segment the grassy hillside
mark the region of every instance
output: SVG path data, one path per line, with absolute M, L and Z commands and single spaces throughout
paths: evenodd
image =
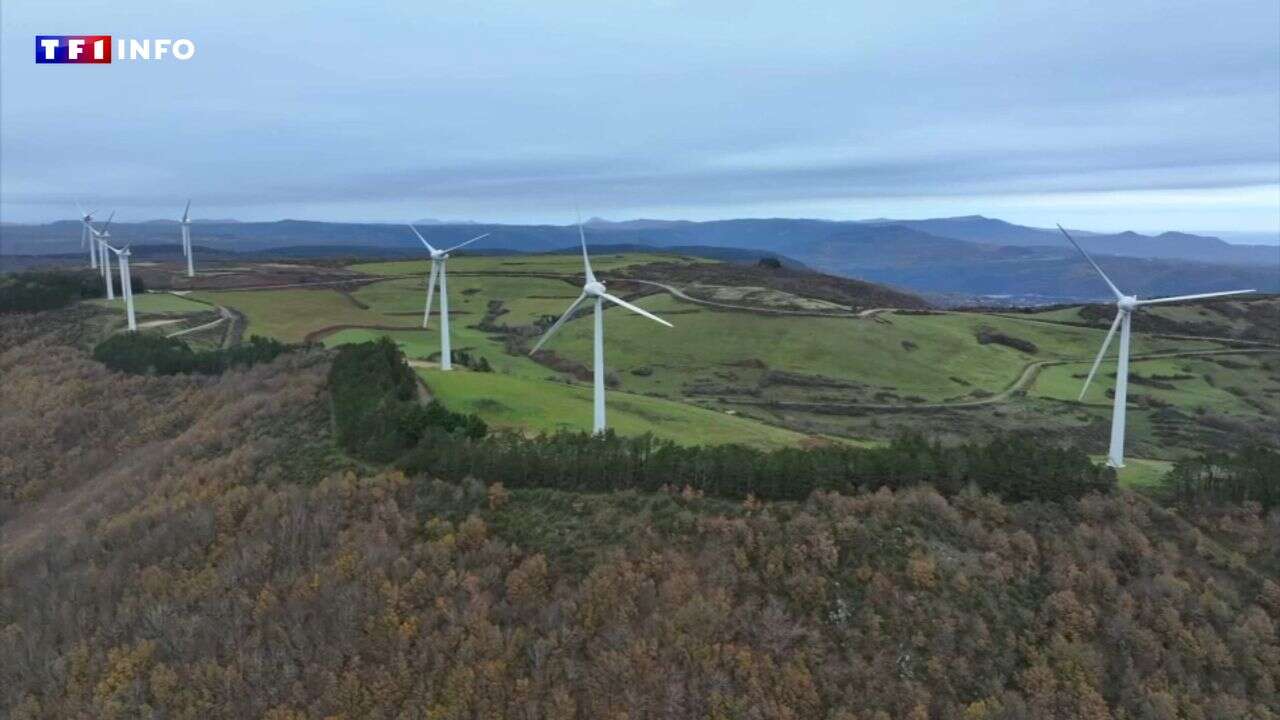
M 135 313 L 173 313 L 177 314 L 201 312 L 211 310 L 209 305 L 169 293 L 146 293 L 134 295 Z M 123 300 L 119 298 L 113 300 L 100 299 L 85 301 L 101 307 L 123 308 Z
M 191 297 L 196 300 L 234 308 L 248 319 L 247 332 L 290 342 L 301 342 L 310 333 L 325 327 L 339 325 L 414 326 L 414 318 L 384 315 L 363 309 L 345 293 L 331 289 L 311 289 L 290 288 L 267 291 L 192 292 Z
M 450 272 L 499 272 L 516 274 L 539 273 L 573 275 L 582 273 L 583 266 L 581 256 L 573 253 L 560 254 L 507 256 L 483 256 L 463 254 L 449 259 L 448 264 Z M 620 253 L 601 253 L 591 255 L 592 268 L 597 272 L 611 271 L 638 264 L 666 261 L 684 264 L 697 263 L 714 263 L 709 260 L 660 254 Z M 355 264 L 349 267 L 353 270 L 372 275 L 417 275 L 425 278 L 430 269 L 430 261 L 426 259 L 415 261 L 399 261 Z M 564 247 L 570 247 L 577 242 L 576 237 Z
M 590 431 L 592 422 L 592 392 L 590 387 L 501 375 L 464 372 L 447 373 L 420 369 L 420 373 L 433 395 L 455 411 L 478 414 L 492 427 L 547 432 L 559 430 Z M 684 444 L 709 444 L 740 443 L 763 449 L 799 445 L 804 438 L 801 434 L 718 412 L 672 401 L 613 391 L 608 396 L 608 419 L 610 427 L 623 436 L 647 433 Z
M 635 253 L 598 258 L 596 265 L 644 276 L 661 267 L 676 268 L 661 281 L 729 306 L 763 304 L 745 311 L 679 299 L 656 287 L 611 280 L 611 288 L 674 323 L 669 330 L 614 307 L 606 315 L 606 355 L 613 388 L 637 396 L 654 396 L 725 416 L 729 409 L 766 436 L 779 424 L 800 432 L 876 442 L 903 429 L 923 427 L 951 439 L 1021 428 L 1078 439 L 1096 452 L 1105 449 L 1110 380 L 1106 368 L 1083 404 L 1073 399 L 1106 328 L 1097 308 L 1066 308 L 1037 313 L 929 313 L 883 312 L 822 318 L 789 313 L 801 296 L 774 287 L 734 285 L 765 271 L 702 261 L 673 261 Z M 535 360 L 526 353 L 544 327 L 578 295 L 580 265 L 577 255 L 524 257 L 463 257 L 451 262 L 450 302 L 454 348 L 486 359 L 501 377 L 486 397 L 507 410 L 480 414 L 507 424 L 520 417 L 531 430 L 549 427 L 531 408 L 527 382 L 574 381 L 578 389 L 553 383 L 559 393 L 581 393 L 590 374 L 590 314 L 572 320 Z M 1132 389 L 1130 446 L 1138 457 L 1172 459 L 1190 447 L 1217 447 L 1238 431 L 1254 434 L 1280 416 L 1275 354 L 1191 356 L 1225 346 L 1206 340 L 1160 337 L 1139 330 L 1133 339 L 1137 377 L 1196 375 Z M 389 335 L 410 358 L 430 364 L 438 359 L 439 302 L 435 302 L 430 329 L 420 329 L 426 263 L 402 262 L 355 266 L 364 272 L 403 276 L 355 286 L 195 293 L 193 299 L 234 308 L 247 317 L 247 331 L 290 341 L 313 338 L 331 346 Z M 1274 301 L 1267 300 L 1153 308 L 1147 325 L 1161 334 L 1234 337 L 1254 334 Z M 827 298 L 807 301 L 840 309 Z M 1147 361 L 1147 355 L 1179 355 Z

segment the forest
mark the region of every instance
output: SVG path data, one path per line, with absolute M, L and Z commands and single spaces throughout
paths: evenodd
M 397 465 L 410 474 L 457 480 L 480 476 L 513 487 L 537 487 L 586 492 L 608 492 L 631 489 L 652 492 L 674 486 L 719 498 L 802 501 L 815 491 L 855 492 L 885 488 L 902 489 L 925 483 L 947 496 L 972 488 L 1013 501 L 1032 500 L 1053 501 L 1112 491 L 1116 481 L 1114 471 L 1095 465 L 1082 450 L 1058 447 L 1028 433 L 1012 433 L 979 443 L 945 445 L 916 434 L 904 434 L 884 447 L 866 448 L 836 444 L 764 451 L 741 445 L 684 446 L 647 435 L 625 438 L 609 433 L 599 436 L 566 431 L 533 437 L 512 433 L 496 434 L 480 441 L 445 433 L 428 433 Z
M 1266 510 L 1280 507 L 1280 450 L 1257 443 L 1249 443 L 1238 450 L 1207 453 L 1182 460 L 1176 464 L 1167 481 L 1167 490 L 1177 502 L 1190 507 L 1204 507 L 1227 503 L 1237 504 L 1256 503 Z
M 31 312 L 61 308 L 79 300 L 106 296 L 106 283 L 98 272 L 91 270 L 43 270 L 0 274 L 0 313 Z M 135 293 L 146 293 L 145 283 L 141 277 L 131 273 L 132 286 Z M 110 276 L 116 298 L 122 296 L 122 287 L 118 271 Z
M 134 374 L 173 374 L 186 373 L 219 374 L 231 368 L 247 367 L 260 362 L 269 362 L 284 353 L 296 350 L 301 346 L 252 335 L 247 341 L 229 348 L 193 350 L 188 343 L 180 339 L 145 333 L 120 333 L 108 337 L 94 347 L 92 356 L 112 370 Z
M 548 437 L 520 445 L 502 435 L 425 429 L 414 449 L 439 442 L 462 459 L 405 452 L 399 469 L 352 456 L 342 448 L 339 403 L 342 352 L 309 347 L 215 375 L 114 372 L 78 344 L 75 310 L 0 317 L 0 716 L 16 718 L 830 718 L 834 720 L 1280 718 L 1280 512 L 1257 496 L 1204 493 L 1177 507 L 1114 485 L 1110 475 L 1078 476 L 1098 484 L 1051 499 L 1018 497 L 995 480 L 1002 473 L 1026 473 L 1012 460 L 1022 439 L 958 450 L 904 437 L 895 452 L 798 455 L 816 479 L 793 499 L 765 500 L 768 486 L 703 484 L 669 469 L 719 456 L 688 456 L 648 439 Z M 603 452 L 619 462 L 671 453 L 631 487 L 590 484 L 596 465 L 556 486 L 518 478 L 563 469 L 561 454 L 583 460 Z M 1077 453 L 1067 448 L 1031 461 L 1067 478 L 1079 472 Z M 1212 464 L 1241 477 L 1275 460 L 1243 453 Z M 417 392 L 402 376 L 371 404 Z M 917 465 L 909 471 L 895 465 L 914 443 Z M 386 375 L 397 377 L 395 354 L 383 351 Z

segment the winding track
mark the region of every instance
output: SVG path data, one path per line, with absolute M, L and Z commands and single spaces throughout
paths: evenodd
M 194 333 L 212 327 L 216 326 L 231 319 L 231 312 L 228 308 L 221 306 L 216 306 L 220 314 L 218 319 L 202 325 L 172 333 L 166 336 L 167 338 L 179 337 L 184 335 Z

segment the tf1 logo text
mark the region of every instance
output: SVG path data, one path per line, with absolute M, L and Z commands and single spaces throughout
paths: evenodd
M 114 38 L 109 35 L 36 35 L 35 40 L 35 61 L 39 64 L 109 64 L 116 60 L 160 60 L 169 57 L 179 60 L 188 60 L 195 55 L 195 45 L 191 40 L 162 38 L 136 39 Z

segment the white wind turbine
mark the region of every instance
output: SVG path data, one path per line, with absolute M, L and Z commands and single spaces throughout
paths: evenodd
M 193 254 L 190 236 L 190 229 L 191 221 L 189 215 L 191 201 L 189 198 L 180 223 L 182 249 L 187 262 L 187 277 L 194 277 Z
M 447 371 L 452 370 L 447 286 L 446 265 L 450 253 L 478 240 L 488 237 L 490 233 L 485 233 L 445 250 L 439 250 L 433 247 L 411 223 L 410 228 L 430 252 L 431 262 L 423 320 L 423 328 L 427 327 L 436 282 L 438 277 L 440 290 L 441 342 L 441 353 L 440 368 Z
M 607 293 L 605 285 L 594 276 L 589 260 L 582 226 L 580 220 L 578 226 L 584 262 L 585 284 L 580 295 L 565 312 L 544 334 L 529 354 L 535 354 L 574 314 L 577 309 L 589 298 L 594 299 L 594 357 L 593 361 L 594 401 L 593 433 L 602 433 L 606 428 L 605 401 L 605 373 L 603 343 L 603 302 L 607 300 L 668 327 L 673 327 L 670 323 L 643 309 Z
M 126 306 L 126 312 L 129 331 L 137 331 L 129 265 L 129 259 L 131 252 L 128 245 L 118 249 L 103 240 L 103 244 L 108 250 L 117 253 L 121 287 Z
M 82 248 L 88 248 L 91 269 L 97 269 L 98 265 L 98 249 L 95 242 L 93 241 L 90 224 L 93 219 L 93 210 L 86 212 L 77 201 L 76 205 L 79 212 L 82 225 Z
M 1082 400 L 1092 379 L 1096 373 L 1118 326 L 1120 330 L 1120 341 L 1118 355 L 1110 443 L 1107 464 L 1114 468 L 1124 467 L 1125 420 L 1130 353 L 1130 325 L 1133 312 L 1141 306 L 1250 293 L 1255 290 L 1238 290 L 1139 300 L 1136 296 L 1124 295 L 1076 241 L 1059 225 L 1059 229 L 1104 281 L 1116 299 L 1117 312 L 1098 354 L 1087 377 L 1078 399 Z
M 92 235 L 96 250 L 99 254 L 99 267 L 102 273 L 106 289 L 107 300 L 114 300 L 114 285 L 110 275 L 110 263 L 106 239 L 110 237 L 109 226 L 114 215 L 114 210 L 100 231 L 94 228 L 89 223 L 88 227 Z

